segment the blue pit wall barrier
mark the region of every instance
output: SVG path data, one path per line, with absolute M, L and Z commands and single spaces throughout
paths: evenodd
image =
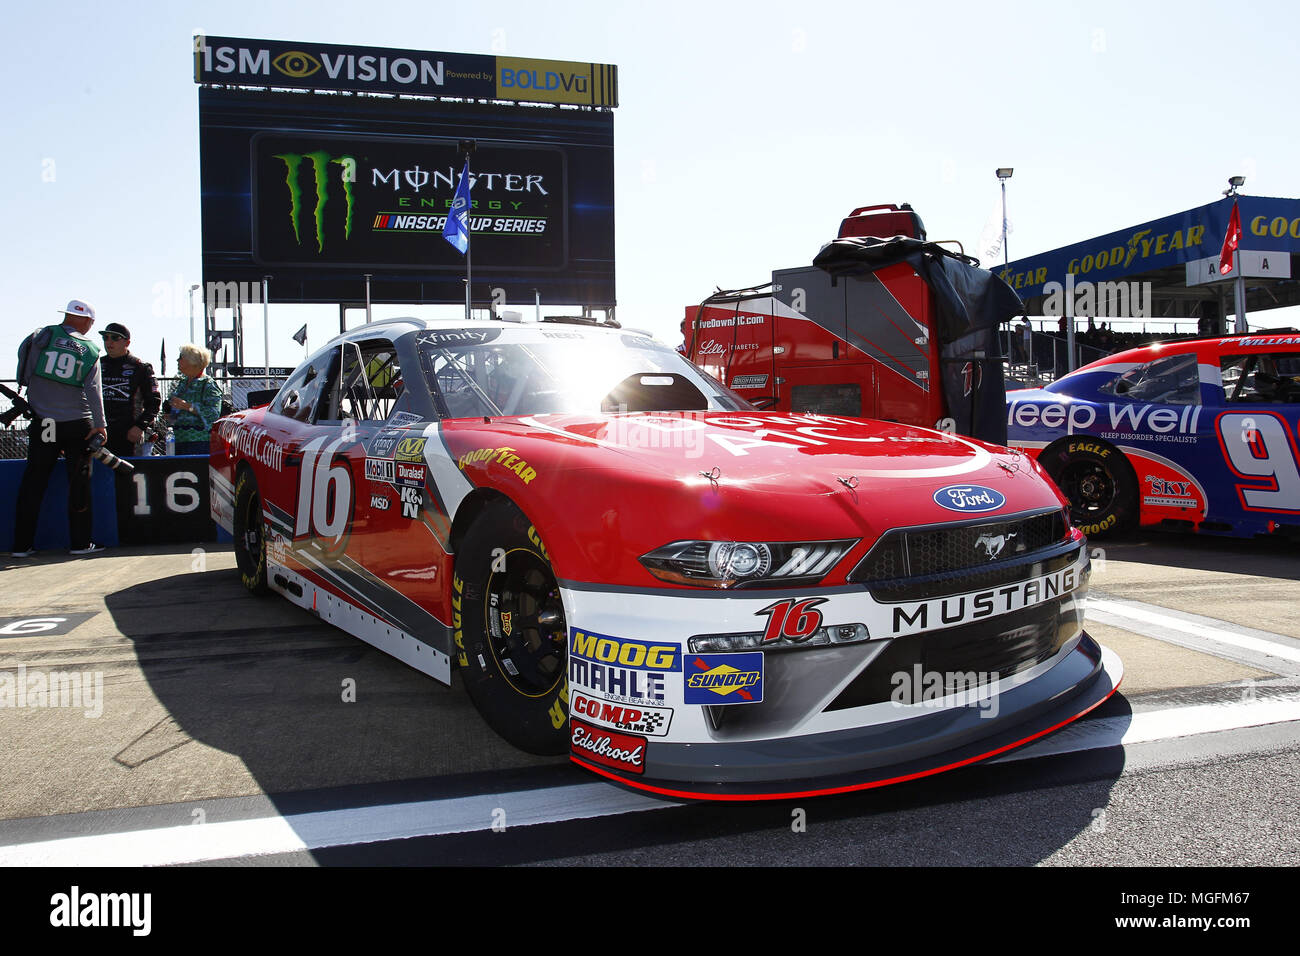
M 230 535 L 213 523 L 209 508 L 208 455 L 146 457 L 128 459 L 135 468 L 134 475 L 119 474 L 96 461 L 92 466 L 92 541 L 107 546 L 130 546 L 169 543 L 231 541 Z M 39 515 L 35 546 L 38 551 L 66 550 L 70 547 L 67 515 L 68 485 L 65 464 L 60 461 L 52 471 Z M 0 460 L 0 551 L 12 551 L 15 503 L 26 462 L 23 458 Z

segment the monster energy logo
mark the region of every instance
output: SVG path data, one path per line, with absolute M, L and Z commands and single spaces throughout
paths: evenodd
M 318 252 L 324 252 L 324 212 L 328 199 L 330 166 L 335 165 L 341 166 L 341 178 L 346 206 L 344 238 L 350 238 L 353 210 L 353 184 L 356 180 L 356 159 L 351 156 L 334 157 L 322 150 L 304 154 L 288 153 L 275 154 L 274 158 L 284 161 L 286 169 L 285 181 L 289 192 L 291 221 L 296 242 L 302 242 L 300 225 L 303 211 L 303 191 L 300 181 L 300 174 L 306 160 L 313 172 L 316 199 L 313 215 L 316 241 Z

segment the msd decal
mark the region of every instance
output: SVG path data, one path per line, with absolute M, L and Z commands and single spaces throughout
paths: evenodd
M 667 736 L 673 712 L 671 708 L 635 707 L 590 697 L 572 692 L 570 702 L 570 713 L 581 717 L 589 722 L 620 731 L 655 736 Z
M 936 504 L 948 510 L 962 513 L 975 514 L 989 512 L 999 509 L 1007 502 L 1005 496 L 993 489 L 976 485 L 954 485 L 942 488 L 934 493 L 933 499 Z
M 572 749 L 579 756 L 618 770 L 639 774 L 644 773 L 644 759 L 647 740 L 643 738 L 591 726 L 571 716 L 570 720 Z
M 757 703 L 763 701 L 763 674 L 764 654 L 759 653 L 709 654 L 691 655 L 690 668 L 684 679 L 684 700 L 685 704 L 716 705 Z

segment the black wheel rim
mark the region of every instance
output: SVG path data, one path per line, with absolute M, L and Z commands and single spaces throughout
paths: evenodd
M 245 550 L 248 556 L 256 563 L 260 560 L 261 551 L 262 531 L 260 500 L 258 494 L 253 494 L 249 497 L 242 516 L 244 525 L 242 537 Z
M 1061 485 L 1072 506 L 1073 518 L 1086 518 L 1109 512 L 1116 500 L 1117 486 L 1113 474 L 1103 465 L 1088 460 L 1068 463 L 1062 472 Z
M 542 696 L 555 688 L 565 678 L 567 637 L 567 627 L 557 584 L 548 564 L 531 551 L 516 549 L 505 556 L 505 570 L 490 573 L 484 599 L 488 643 L 504 677 L 518 693 L 531 697 Z

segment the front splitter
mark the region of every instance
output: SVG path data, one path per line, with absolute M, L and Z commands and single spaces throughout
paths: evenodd
M 960 746 L 897 763 L 819 777 L 783 780 L 696 783 L 629 777 L 570 754 L 570 759 L 576 764 L 619 785 L 671 799 L 729 801 L 779 800 L 823 796 L 888 786 L 942 773 L 1001 755 L 1047 735 L 1093 711 L 1113 695 L 1123 679 L 1123 664 L 1116 654 L 1085 635 L 1075 654 L 1096 653 L 1098 666 L 1093 674 L 1057 703 L 1012 726 Z

